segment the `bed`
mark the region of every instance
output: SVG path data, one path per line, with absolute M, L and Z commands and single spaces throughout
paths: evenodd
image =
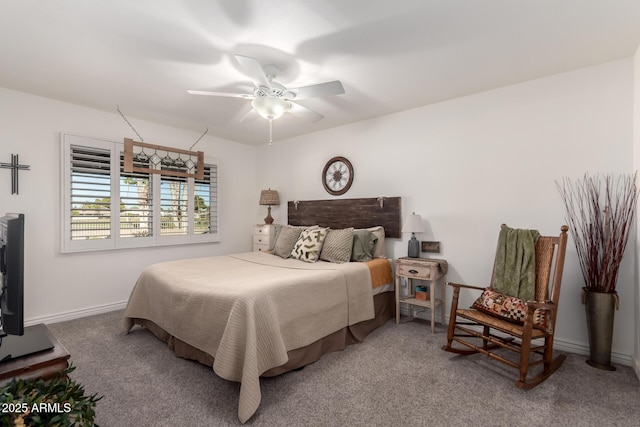
M 148 267 L 141 273 L 129 299 L 124 320 L 127 332 L 136 325 L 143 326 L 169 345 L 177 356 L 195 360 L 212 367 L 219 377 L 240 383 L 238 418 L 243 423 L 250 419 L 261 403 L 260 377 L 278 375 L 304 366 L 317 360 L 325 353 L 343 349 L 348 345 L 364 340 L 367 335 L 393 317 L 395 305 L 391 261 L 380 256 L 358 262 L 330 262 L 320 259 L 310 262 L 279 256 L 274 253 L 252 252 L 160 263 Z M 328 226 L 316 218 L 313 227 L 298 226 L 309 234 Z M 280 237 L 276 238 L 276 246 L 287 232 L 284 227 Z

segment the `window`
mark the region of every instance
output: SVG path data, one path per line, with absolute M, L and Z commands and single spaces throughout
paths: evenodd
M 90 147 L 71 146 L 70 166 L 71 172 L 71 178 L 69 182 L 70 190 L 70 233 L 68 237 L 72 240 L 105 239 L 111 238 L 111 211 L 110 207 L 111 189 L 110 154 L 108 150 Z
M 119 234 L 121 238 L 136 238 L 153 236 L 153 180 L 150 175 L 137 172 L 124 172 L 124 153 L 120 152 L 120 206 L 119 210 L 120 214 L 120 232 Z M 149 161 L 144 162 L 134 159 L 134 166 L 148 166 Z
M 62 138 L 62 166 L 63 170 L 62 197 L 62 252 L 69 252 L 219 241 L 218 208 L 218 167 L 213 161 L 204 165 L 205 174 L 202 180 L 136 172 L 124 172 L 123 153 L 123 144 L 66 134 Z M 148 159 L 135 160 L 139 166 L 148 166 Z
M 218 214 L 218 204 L 216 187 L 211 183 L 217 183 L 218 178 L 217 169 L 217 165 L 205 165 L 204 170 L 204 178 L 200 180 L 195 179 L 194 203 L 194 234 L 217 234 Z
M 183 236 L 188 234 L 188 197 L 187 178 L 181 177 L 162 176 L 161 179 L 160 199 L 161 207 L 161 228 L 160 232 L 162 236 Z

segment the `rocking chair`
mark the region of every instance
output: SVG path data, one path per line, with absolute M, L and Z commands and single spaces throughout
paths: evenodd
M 560 236 L 538 236 L 530 251 L 535 253 L 535 267 L 531 266 L 531 270 L 535 269 L 535 300 L 524 301 L 512 295 L 506 295 L 493 289 L 453 283 L 447 283 L 454 288 L 447 334 L 447 344 L 441 349 L 463 355 L 481 353 L 515 368 L 519 369 L 519 378 L 515 383 L 518 388 L 531 389 L 543 381 L 559 368 L 566 356 L 562 354 L 553 359 L 553 342 L 567 241 L 568 226 L 562 226 Z M 474 303 L 471 308 L 458 308 L 459 296 L 461 288 L 476 290 L 483 294 Z M 506 349 L 519 354 L 519 362 L 515 362 L 516 358 L 509 359 L 494 351 L 496 349 Z M 526 379 L 530 367 L 543 365 L 540 373 L 530 379 Z M 491 282 L 493 286 L 496 273 L 497 258 Z M 512 230 L 503 224 L 501 231 Z M 453 347 L 454 342 L 463 346 Z

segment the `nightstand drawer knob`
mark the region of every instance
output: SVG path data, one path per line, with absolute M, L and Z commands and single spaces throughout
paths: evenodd
M 417 274 L 418 272 L 417 270 L 413 269 L 412 269 L 408 271 L 409 273 L 413 274 Z

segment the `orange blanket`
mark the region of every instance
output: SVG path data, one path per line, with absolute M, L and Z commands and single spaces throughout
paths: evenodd
M 383 285 L 393 283 L 393 276 L 392 272 L 391 263 L 389 259 L 383 258 L 377 258 L 370 261 L 366 262 L 369 268 L 371 277 L 372 288 L 376 288 Z

